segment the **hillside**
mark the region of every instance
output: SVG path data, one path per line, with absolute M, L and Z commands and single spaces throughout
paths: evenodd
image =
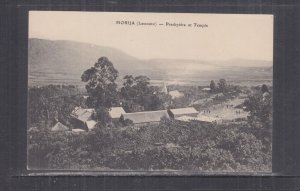
M 116 68 L 123 69 L 127 67 L 137 67 L 137 59 L 134 58 L 119 50 L 107 47 L 98 46 L 89 44 L 69 41 L 53 41 L 37 39 L 29 39 L 29 64 L 31 72 L 38 72 L 42 71 L 51 73 L 61 71 L 59 72 L 72 73 L 82 73 L 86 69 L 92 66 L 96 62 L 99 57 L 104 56 L 108 57 L 114 64 Z
M 237 79 L 272 79 L 272 63 L 266 61 L 237 59 L 224 61 L 205 61 L 177 59 L 162 59 L 140 60 L 122 51 L 115 48 L 101 46 L 71 41 L 55 41 L 39 39 L 29 39 L 28 47 L 29 47 L 28 63 L 29 73 L 29 85 L 62 84 L 83 85 L 80 80 L 80 76 L 84 71 L 92 66 L 100 57 L 105 56 L 109 58 L 119 72 L 121 79 L 125 74 L 140 75 L 146 75 L 155 80 L 170 80 L 174 79 L 188 81 L 192 81 L 216 79 L 223 78 L 236 80 Z M 243 67 L 249 65 L 253 67 Z

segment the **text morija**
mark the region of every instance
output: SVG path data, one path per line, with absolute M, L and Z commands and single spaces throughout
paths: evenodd
M 116 24 L 121 25 L 135 25 L 135 21 L 116 21 Z

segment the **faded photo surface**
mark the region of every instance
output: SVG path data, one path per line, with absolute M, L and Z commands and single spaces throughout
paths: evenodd
M 28 84 L 27 165 L 29 170 L 76 170 L 106 172 L 172 172 L 176 173 L 187 172 L 205 173 L 210 172 L 271 172 L 272 162 L 272 142 L 273 46 L 273 15 L 227 14 L 146 13 L 88 12 L 29 11 L 28 64 Z

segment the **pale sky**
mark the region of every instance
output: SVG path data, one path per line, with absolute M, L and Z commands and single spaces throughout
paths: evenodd
M 29 16 L 29 38 L 37 38 L 53 40 L 69 40 L 90 43 L 102 46 L 107 46 L 119 49 L 139 59 L 165 58 L 182 59 L 211 60 L 225 60 L 239 58 L 248 59 L 273 61 L 273 15 L 255 15 L 245 14 L 241 15 L 227 14 L 197 14 L 175 13 L 127 13 L 105 12 L 80 12 L 46 11 L 30 11 Z M 122 21 L 147 22 L 155 22 L 158 26 L 117 25 L 116 21 Z M 195 24 L 192 23 L 205 24 L 209 27 L 183 27 L 165 26 L 166 22 L 173 23 Z M 160 23 L 165 24 L 162 26 L 158 25 Z

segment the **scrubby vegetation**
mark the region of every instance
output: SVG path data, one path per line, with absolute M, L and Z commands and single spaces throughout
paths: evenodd
M 197 170 L 208 171 L 212 170 L 221 171 L 231 171 L 235 170 L 246 171 L 267 171 L 271 168 L 270 164 L 271 157 L 270 142 L 264 142 L 256 137 L 255 133 L 251 133 L 254 129 L 248 125 L 239 125 L 235 124 L 227 125 L 204 125 L 198 122 L 182 122 L 165 120 L 159 125 L 151 125 L 138 128 L 131 126 L 124 128 L 98 128 L 90 132 L 77 134 L 69 132 L 52 132 L 46 129 L 32 129 L 28 132 L 29 142 L 28 154 L 29 166 L 33 168 L 60 169 L 113 169 L 156 170 L 160 169 L 191 170 Z

